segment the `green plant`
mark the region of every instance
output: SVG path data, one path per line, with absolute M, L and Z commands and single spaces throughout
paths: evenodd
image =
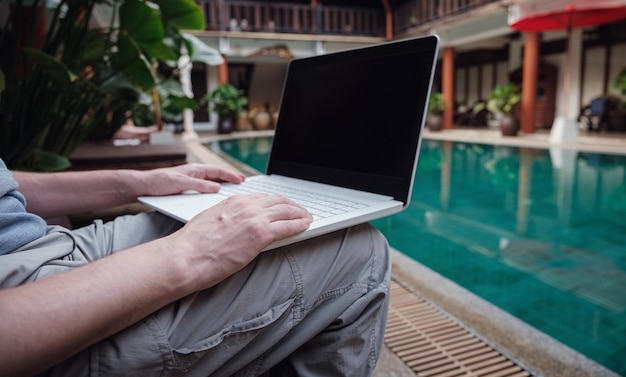
M 624 67 L 613 81 L 612 83 L 612 87 L 619 90 L 622 98 L 621 106 L 626 108 L 626 67 Z
M 475 105 L 473 109 L 474 113 L 477 113 L 486 108 L 489 111 L 495 114 L 499 113 L 504 114 L 511 115 L 515 110 L 516 105 L 521 101 L 521 92 L 518 86 L 512 83 L 501 86 L 496 86 L 493 90 L 489 98 L 486 103 L 482 102 Z
M 192 43 L 179 31 L 185 29 L 203 29 L 205 21 L 201 10 L 193 0 L 61 0 L 51 9 L 52 15 L 47 21 L 49 27 L 39 39 L 35 32 L 43 21 L 44 12 L 36 12 L 36 17 L 29 18 L 21 17 L 22 9 L 44 10 L 44 0 L 27 1 L 15 0 L 5 24 L 0 30 L 0 45 L 3 51 L 2 68 L 4 84 L 0 83 L 0 155 L 10 168 L 30 170 L 60 170 L 70 165 L 67 157 L 81 141 L 91 134 L 112 135 L 133 112 L 140 113 L 141 107 L 149 107 L 155 120 L 160 120 L 162 107 L 190 100 L 165 82 L 173 77 L 165 78 L 158 74 L 159 63 L 176 62 L 184 50 L 193 53 Z M 92 28 L 97 9 L 110 9 L 110 22 L 104 28 Z
M 442 93 L 436 92 L 432 92 L 430 95 L 428 105 L 428 114 L 438 115 L 443 113 L 448 106 L 447 102 L 445 101 Z
M 212 110 L 216 112 L 221 119 L 229 119 L 233 120 L 240 112 L 244 110 L 248 102 L 247 98 L 243 95 L 243 92 L 231 84 L 226 83 L 218 86 L 215 90 L 211 92 L 208 98 L 212 104 Z

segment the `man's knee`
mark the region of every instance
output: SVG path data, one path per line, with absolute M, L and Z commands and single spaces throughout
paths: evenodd
M 297 245 L 293 245 L 286 254 L 288 259 L 294 259 L 290 262 L 293 266 L 296 281 L 300 281 L 304 290 L 313 295 L 354 286 L 355 284 L 367 286 L 371 289 L 387 282 L 389 278 L 389 272 L 390 266 L 387 240 L 377 229 L 368 224 L 363 224 L 309 240 Z
M 389 247 L 386 238 L 374 227 L 369 224 L 364 224 L 348 229 L 342 250 L 346 255 L 348 266 L 363 267 L 363 273 L 367 275 L 372 284 L 377 285 L 385 280 L 390 266 L 389 255 Z

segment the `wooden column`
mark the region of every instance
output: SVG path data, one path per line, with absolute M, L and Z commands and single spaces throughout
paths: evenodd
M 391 8 L 388 0 L 381 0 L 382 2 L 383 7 L 385 11 L 386 29 L 386 40 L 391 40 L 393 37 L 393 17 Z
M 453 128 L 454 102 L 454 49 L 451 47 L 446 47 L 443 52 L 442 77 L 442 93 L 444 102 L 447 107 L 443 115 L 443 129 L 449 129 Z
M 228 75 L 228 64 L 225 56 L 223 56 L 224 60 L 222 64 L 217 67 L 218 79 L 218 83 L 220 84 L 224 84 L 229 82 Z
M 525 35 L 525 41 L 523 61 L 522 93 L 521 110 L 521 129 L 523 133 L 528 134 L 535 132 L 536 115 L 538 68 L 539 63 L 540 35 L 538 32 L 527 32 Z

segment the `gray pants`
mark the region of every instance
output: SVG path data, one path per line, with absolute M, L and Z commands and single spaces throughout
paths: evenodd
M 169 305 L 127 329 L 89 348 L 46 373 L 51 376 L 256 376 L 262 375 L 293 376 L 367 376 L 372 373 L 382 345 L 389 295 L 390 264 L 386 240 L 375 228 L 365 224 L 264 253 L 245 268 L 213 288 L 193 294 Z M 18 252 L 0 257 L 0 287 L 12 286 L 39 279 L 82 265 L 111 253 L 171 233 L 181 224 L 155 213 L 121 217 L 109 223 L 96 222 L 87 227 L 72 231 L 57 227 L 51 228 L 47 236 L 24 247 Z

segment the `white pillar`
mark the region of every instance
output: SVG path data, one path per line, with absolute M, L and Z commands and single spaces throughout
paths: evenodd
M 326 49 L 325 42 L 320 40 L 317 40 L 315 43 L 315 54 L 318 55 L 322 55 L 326 53 Z
M 186 50 L 178 60 L 178 66 L 180 73 L 180 80 L 183 92 L 187 97 L 193 98 L 193 95 L 191 79 L 192 63 Z M 182 139 L 186 141 L 190 140 L 194 140 L 198 138 L 198 136 L 193 127 L 194 119 L 193 109 L 183 109 L 183 130 Z
M 583 36 L 582 29 L 574 29 L 571 34 L 570 52 L 569 56 L 570 58 L 569 62 L 570 68 L 570 79 L 568 101 L 566 108 L 568 109 L 568 118 L 576 119 L 580 110 L 580 105 L 579 101 L 581 89 L 581 85 L 582 55 Z
M 571 30 L 568 34 L 566 52 L 564 59 L 562 81 L 562 91 L 559 115 L 556 117 L 550 133 L 550 142 L 558 144 L 561 143 L 576 143 L 578 140 L 578 127 L 577 116 L 581 106 L 578 102 L 580 91 L 581 54 L 582 48 L 582 30 Z

